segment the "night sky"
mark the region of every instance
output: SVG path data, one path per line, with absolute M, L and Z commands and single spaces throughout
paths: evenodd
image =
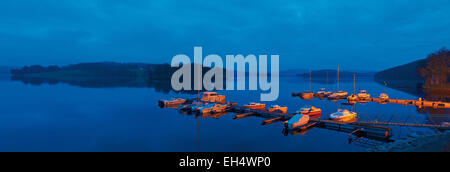
M 225 57 L 226 54 L 279 54 L 281 69 L 306 68 L 336 68 L 338 63 L 344 69 L 380 70 L 426 57 L 430 53 L 443 47 L 450 47 L 450 0 L 349 0 L 341 1 L 309 0 L 255 1 L 229 0 L 218 1 L 206 0 L 135 0 L 129 1 L 107 0 L 10 0 L 0 2 L 0 65 L 16 66 L 36 64 L 48 65 L 55 64 L 60 65 L 83 62 L 113 61 L 124 62 L 169 63 L 174 55 L 185 54 L 192 56 L 194 46 L 202 46 L 204 55 L 212 53 Z

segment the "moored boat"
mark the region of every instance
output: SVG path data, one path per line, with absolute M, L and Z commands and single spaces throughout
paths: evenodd
M 330 91 L 326 91 L 325 88 L 321 88 L 315 95 L 320 98 L 324 98 L 327 97 L 333 93 Z
M 381 99 L 385 101 L 389 100 L 389 96 L 385 93 L 381 93 L 379 97 Z
M 288 107 L 284 106 L 285 107 L 282 107 L 278 105 L 273 105 L 267 110 L 270 112 L 276 112 L 287 113 Z
M 212 104 L 208 104 L 201 107 L 197 110 L 198 113 L 203 114 L 210 113 L 214 113 L 225 112 L 227 107 L 228 106 L 224 104 L 210 103 Z
M 314 92 L 310 91 L 306 91 L 302 93 L 300 94 L 302 95 L 300 95 L 302 99 L 313 99 L 314 97 Z
M 353 94 L 347 97 L 348 101 L 353 101 L 351 102 L 356 101 L 358 100 L 358 96 L 357 96 Z
M 283 125 L 288 128 L 291 129 L 293 129 L 304 126 L 309 123 L 310 117 L 307 115 L 298 114 L 296 115 L 295 115 L 290 119 L 287 121 L 283 122 Z
M 320 118 L 321 116 L 321 112 L 323 111 L 319 108 L 317 108 L 313 106 L 306 106 L 297 111 L 298 114 L 307 115 L 311 117 Z
M 219 93 L 213 92 L 207 92 L 203 93 L 203 97 L 202 95 L 201 101 L 210 102 L 223 103 L 225 100 L 226 96 L 222 95 L 217 94 Z
M 356 120 L 357 113 L 355 112 L 350 111 L 345 109 L 346 110 L 340 109 L 337 112 L 333 113 L 330 115 L 330 119 L 333 120 L 341 122 L 352 122 Z
M 368 94 L 366 90 L 362 90 L 357 94 L 358 98 L 362 99 L 366 99 L 370 98 L 370 94 Z
M 330 99 L 343 99 L 347 98 L 348 94 L 348 92 L 344 91 L 339 91 L 337 92 L 336 92 L 332 94 L 329 96 L 327 97 Z
M 243 108 L 249 109 L 253 109 L 264 110 L 265 108 L 265 104 L 260 103 L 256 103 L 252 102 L 252 103 L 245 105 L 243 105 Z
M 185 103 L 187 101 L 186 99 L 176 98 L 172 98 L 168 100 L 160 100 L 158 101 L 159 105 L 159 106 L 164 107 L 166 106 L 177 105 Z

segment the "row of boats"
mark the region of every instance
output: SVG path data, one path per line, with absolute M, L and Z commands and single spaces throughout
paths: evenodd
M 233 107 L 237 104 L 225 103 L 224 102 L 226 96 L 217 94 L 216 92 L 205 92 L 201 98 L 196 100 L 190 100 L 179 98 L 174 98 L 167 100 L 160 100 L 158 104 L 162 107 L 173 107 L 181 111 L 187 111 L 188 113 L 207 114 L 221 113 L 229 111 Z M 322 114 L 322 110 L 320 108 L 312 106 L 306 106 L 301 108 L 288 120 L 283 122 L 283 125 L 289 129 L 293 129 L 307 125 L 310 121 L 311 118 L 321 118 Z M 262 103 L 250 103 L 242 106 L 243 109 L 254 110 L 260 110 L 261 112 L 278 113 L 279 115 L 288 114 L 288 107 L 284 106 L 276 105 L 271 105 L 266 111 L 266 104 Z M 329 119 L 332 120 L 342 122 L 352 122 L 356 119 L 357 115 L 356 113 L 348 110 L 339 109 L 337 112 L 330 114 Z
M 351 94 L 349 97 L 349 93 L 345 91 L 339 91 L 335 92 L 327 91 L 323 88 L 321 89 L 315 93 L 311 91 L 307 91 L 300 93 L 294 93 L 291 95 L 295 96 L 299 96 L 303 99 L 313 99 L 314 97 L 323 98 L 327 98 L 331 100 L 346 99 L 350 101 L 362 101 L 367 100 L 371 98 L 371 95 L 365 90 L 360 90 L 358 94 Z M 382 101 L 386 101 L 390 98 L 389 97 L 386 93 L 381 93 L 379 97 Z

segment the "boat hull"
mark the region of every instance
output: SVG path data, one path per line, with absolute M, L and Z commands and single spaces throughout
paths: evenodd
M 314 93 L 310 92 L 311 93 L 307 92 L 309 93 L 301 93 L 301 95 L 300 95 L 302 99 L 313 99 L 314 97 Z
M 345 115 L 345 116 L 337 117 L 335 118 L 331 117 L 329 118 L 335 121 L 342 122 L 354 122 L 356 121 L 356 117 L 357 115 L 355 112 L 354 114 Z
M 314 118 L 320 118 L 321 116 L 321 111 L 315 111 L 313 112 L 304 112 L 300 113 L 303 115 L 307 115 Z
M 264 110 L 265 109 L 265 105 L 244 105 L 243 108 L 249 109 Z

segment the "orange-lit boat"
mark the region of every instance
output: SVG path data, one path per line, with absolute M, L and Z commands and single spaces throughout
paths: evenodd
M 278 105 L 273 105 L 267 110 L 270 112 L 276 112 L 287 113 L 288 107 L 284 106 L 286 107 L 282 107 Z
M 160 107 L 161 105 L 161 107 L 168 106 L 177 105 L 185 103 L 187 101 L 186 99 L 176 98 L 172 98 L 168 100 L 159 100 L 158 102 Z
M 347 98 L 348 94 L 348 92 L 344 91 L 339 91 L 337 92 L 332 94 L 327 98 L 332 99 L 343 99 Z
M 254 102 L 251 103 L 247 105 L 243 105 L 243 108 L 249 109 L 253 109 L 264 110 L 265 108 L 265 104 L 259 103 L 252 103 Z
M 223 104 L 212 103 L 210 104 L 204 105 L 204 106 L 199 108 L 198 111 L 201 114 L 212 113 L 216 113 L 225 112 L 227 107 L 227 105 Z
M 357 96 L 353 94 L 347 97 L 348 101 L 357 101 L 358 100 L 358 96 Z
M 213 92 L 205 92 L 202 97 L 201 100 L 202 101 L 208 102 L 212 102 L 221 103 L 225 101 L 226 96 L 222 95 L 217 94 L 219 93 Z
M 314 97 L 314 92 L 310 91 L 306 91 L 306 92 L 301 93 L 301 95 L 300 95 L 302 99 L 313 99 Z
M 335 121 L 344 122 L 354 122 L 356 119 L 357 113 L 355 112 L 350 111 L 345 109 L 346 110 L 339 109 L 338 112 L 333 113 L 330 115 L 330 119 Z
M 357 97 L 358 95 L 358 98 L 362 99 L 366 99 L 370 98 L 370 94 L 368 94 L 366 90 L 362 90 L 358 93 Z
M 299 114 L 307 115 L 311 117 L 320 118 L 321 116 L 321 112 L 323 111 L 319 108 L 317 108 L 313 106 L 306 106 L 297 111 L 298 115 Z

